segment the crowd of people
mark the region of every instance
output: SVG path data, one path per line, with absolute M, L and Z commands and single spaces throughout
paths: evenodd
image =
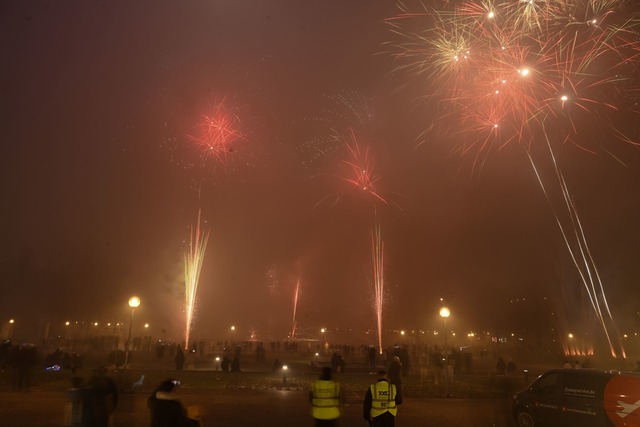
M 319 427 L 335 425 L 340 417 L 343 402 L 340 384 L 336 380 L 339 375 L 361 366 L 375 367 L 378 372 L 378 380 L 369 387 L 363 397 L 363 417 L 373 426 L 393 426 L 403 397 L 403 377 L 412 373 L 410 369 L 412 362 L 421 365 L 425 361 L 434 372 L 446 366 L 452 369 L 464 369 L 464 354 L 435 347 L 423 351 L 421 356 L 415 356 L 407 346 L 394 346 L 383 350 L 382 355 L 375 346 L 324 346 L 313 350 L 320 349 L 323 361 L 318 363 L 318 358 L 311 356 L 311 366 L 320 372 L 319 379 L 310 385 L 311 416 Z M 43 357 L 38 356 L 37 348 L 32 345 L 15 345 L 5 342 L 0 345 L 0 368 L 12 371 L 12 386 L 14 390 L 29 390 L 33 371 L 37 368 L 69 370 L 72 374 L 72 384 L 68 394 L 69 407 L 67 413 L 69 425 L 78 426 L 108 426 L 109 419 L 118 405 L 118 387 L 107 374 L 109 369 L 118 371 L 123 350 L 118 349 L 108 353 L 105 367 L 95 370 L 90 378 L 86 379 L 76 375 L 76 371 L 83 367 L 83 358 L 77 353 L 56 349 Z M 148 397 L 148 405 L 153 427 L 176 426 L 197 426 L 203 423 L 202 414 L 181 404 L 175 393 L 178 382 L 173 379 L 168 379 L 157 386 Z M 282 356 L 288 357 L 287 352 L 298 351 L 300 356 L 307 348 L 286 343 L 278 353 L 279 344 L 275 343 L 266 346 L 262 343 L 228 345 L 219 365 L 223 372 L 240 372 L 240 360 L 249 361 L 250 370 L 265 364 L 267 349 L 275 349 L 272 368 L 275 373 L 283 367 Z M 193 343 L 188 350 L 178 345 L 162 344 L 163 352 L 156 352 L 157 359 L 170 363 L 172 359 L 176 371 L 192 368 L 186 364 L 206 352 L 206 345 Z M 516 364 L 510 357 L 499 356 L 495 366 L 495 375 L 506 376 L 516 373 Z M 567 362 L 565 367 L 585 367 L 576 363 Z M 154 356 L 152 351 L 144 360 L 153 360 Z M 255 364 L 251 365 L 252 358 L 250 352 L 255 353 Z M 640 371 L 640 361 L 637 365 Z
M 28 344 L 20 345 L 14 345 L 9 341 L 5 341 L 0 346 L 0 370 L 11 370 L 11 385 L 13 390 L 20 391 L 28 391 L 30 390 L 33 373 L 37 366 L 39 361 L 38 351 L 36 347 Z

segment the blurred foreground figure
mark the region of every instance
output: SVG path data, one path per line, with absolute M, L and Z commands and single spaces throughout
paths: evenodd
M 94 421 L 94 426 L 99 427 L 108 427 L 118 404 L 119 394 L 117 386 L 114 380 L 107 375 L 108 371 L 106 368 L 99 368 L 94 371 L 94 375 L 90 379 L 88 383 L 92 398 L 92 413 Z
M 66 421 L 65 425 L 72 427 L 87 427 L 95 424 L 95 420 L 93 418 L 93 398 L 91 390 L 85 383 L 82 377 L 72 377 L 72 386 L 67 392 L 68 402 L 65 409 L 66 413 Z
M 201 412 L 195 407 L 189 407 L 189 413 L 198 419 L 188 417 L 187 411 L 183 405 L 173 392 L 174 389 L 179 382 L 171 379 L 167 379 L 160 384 L 148 399 L 147 403 L 151 413 L 151 427 L 202 427 L 204 424 Z
M 321 371 L 319 379 L 312 384 L 310 393 L 310 397 L 312 408 L 312 416 L 315 421 L 315 426 L 319 427 L 326 426 L 336 426 L 340 415 L 340 384 L 332 380 L 332 369 L 328 367 L 324 367 Z
M 68 399 L 66 410 L 66 425 L 76 427 L 107 427 L 116 423 L 112 417 L 118 402 L 118 391 L 115 382 L 107 376 L 106 369 L 100 368 L 94 371 L 94 376 L 86 383 L 82 377 L 72 377 L 72 386 L 67 393 Z

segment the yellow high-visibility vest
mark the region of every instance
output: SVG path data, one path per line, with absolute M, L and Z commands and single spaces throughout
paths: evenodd
M 386 412 L 389 412 L 396 417 L 397 411 L 397 406 L 395 401 L 396 395 L 396 386 L 385 381 L 380 381 L 371 385 L 370 389 L 372 397 L 371 416 L 376 417 Z
M 335 419 L 340 417 L 339 398 L 340 388 L 339 384 L 333 381 L 319 380 L 312 384 L 312 416 L 316 419 L 328 420 Z

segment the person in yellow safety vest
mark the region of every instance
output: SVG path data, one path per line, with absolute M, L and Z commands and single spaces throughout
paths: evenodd
M 312 385 L 310 393 L 310 397 L 312 408 L 311 414 L 315 421 L 315 426 L 336 426 L 340 415 L 340 385 L 331 379 L 332 371 L 330 367 L 325 367 L 321 369 L 319 380 L 315 381 Z
M 395 418 L 397 414 L 397 406 L 402 403 L 402 396 L 396 391 L 396 386 L 388 381 L 387 375 L 385 370 L 378 371 L 378 381 L 370 386 L 366 393 L 363 406 L 363 418 L 369 422 L 370 426 L 377 427 L 393 427 L 395 424 Z

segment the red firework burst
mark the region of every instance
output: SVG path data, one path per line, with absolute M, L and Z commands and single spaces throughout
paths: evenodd
M 516 1 L 508 2 L 478 1 L 422 3 L 416 12 L 402 5 L 400 14 L 387 20 L 394 34 L 401 38 L 399 42 L 390 44 L 398 65 L 396 71 L 407 72 L 416 78 L 427 77 L 434 87 L 429 96 L 446 105 L 440 111 L 447 111 L 447 118 L 453 118 L 459 129 L 476 139 L 476 145 L 482 149 L 515 141 L 530 144 L 545 126 L 559 130 L 559 140 L 575 142 L 582 123 L 591 123 L 595 115 L 624 141 L 634 141 L 615 125 L 615 115 L 629 103 L 629 94 L 638 92 L 637 74 L 640 63 L 640 10 L 634 1 L 614 0 L 598 2 L 586 0 L 567 1 L 553 0 L 549 1 Z
M 202 114 L 200 122 L 196 126 L 196 135 L 187 135 L 187 138 L 198 146 L 202 151 L 204 158 L 213 158 L 225 164 L 229 154 L 235 152 L 235 145 L 240 141 L 246 140 L 246 137 L 241 130 L 241 120 L 237 113 L 227 107 L 224 100 L 215 105 L 210 112 L 206 114 Z

